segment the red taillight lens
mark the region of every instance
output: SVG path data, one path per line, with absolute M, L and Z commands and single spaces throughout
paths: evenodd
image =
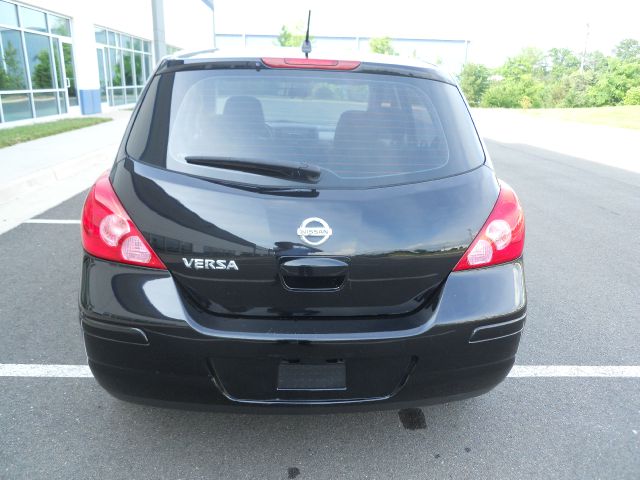
M 342 70 L 354 70 L 362 63 L 358 61 L 338 60 L 316 59 L 302 58 L 284 58 L 266 57 L 261 59 L 265 65 L 271 68 L 288 68 L 311 69 Z
M 454 269 L 456 271 L 490 266 L 508 262 L 521 257 L 524 245 L 525 229 L 524 214 L 516 194 L 509 185 L 500 180 L 500 192 L 496 203 L 489 217 L 476 237 Z
M 84 204 L 82 216 L 82 243 L 85 250 L 90 254 L 96 257 L 116 262 L 137 265 L 159 269 L 166 269 L 164 264 L 151 248 L 122 206 L 112 187 L 107 172 L 99 178 L 91 189 Z

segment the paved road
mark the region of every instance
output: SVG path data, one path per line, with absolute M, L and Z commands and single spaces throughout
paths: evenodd
M 111 398 L 90 379 L 18 378 L 0 377 L 0 478 L 271 478 L 330 479 L 379 478 L 569 478 L 640 479 L 640 378 L 510 378 L 491 393 L 476 399 L 423 409 L 426 429 L 404 429 L 397 412 L 307 416 L 254 416 L 185 412 L 130 405 Z M 528 147 L 488 143 L 500 176 L 516 188 L 524 205 L 528 223 L 526 258 L 530 307 L 529 318 L 518 359 L 520 365 L 640 365 L 640 255 L 640 175 Z M 80 250 L 78 225 L 24 224 L 0 236 L 3 259 L 0 294 L 0 363 L 82 364 L 84 356 L 76 312 Z M 78 196 L 43 214 L 43 218 L 78 219 L 83 196 Z

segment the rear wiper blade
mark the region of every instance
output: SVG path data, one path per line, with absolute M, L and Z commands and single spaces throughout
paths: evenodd
M 233 182 L 217 179 L 207 179 L 211 182 L 228 187 L 263 194 L 296 197 L 308 197 L 310 198 L 319 196 L 319 191 L 313 187 L 287 187 L 271 186 L 253 185 Z
M 185 159 L 187 163 L 197 165 L 233 170 L 291 180 L 312 183 L 318 182 L 321 174 L 321 169 L 316 166 L 304 163 L 283 161 L 266 161 L 227 157 L 187 156 Z

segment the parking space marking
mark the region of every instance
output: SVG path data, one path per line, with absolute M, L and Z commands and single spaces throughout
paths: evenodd
M 625 378 L 640 378 L 640 366 L 595 366 L 563 365 L 531 366 L 527 365 L 515 365 L 509 375 L 509 377 L 521 378 L 526 377 L 602 377 Z
M 640 378 L 640 365 L 632 366 L 591 366 L 569 365 L 515 365 L 509 374 L 510 378 L 577 377 L 606 378 Z M 0 377 L 28 377 L 51 378 L 91 378 L 92 374 L 88 366 L 84 365 L 25 364 L 0 364 Z
M 91 378 L 92 374 L 88 366 L 82 365 L 27 364 L 0 364 L 0 377 L 33 377 L 56 378 Z
M 25 221 L 22 223 L 33 224 L 80 224 L 80 220 L 58 219 L 30 219 Z

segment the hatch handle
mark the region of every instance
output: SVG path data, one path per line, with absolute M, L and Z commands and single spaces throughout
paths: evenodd
M 318 277 L 330 277 L 346 275 L 349 265 L 344 261 L 333 258 L 323 257 L 305 257 L 290 259 L 282 262 L 280 268 L 283 275 L 289 276 L 315 278 Z

